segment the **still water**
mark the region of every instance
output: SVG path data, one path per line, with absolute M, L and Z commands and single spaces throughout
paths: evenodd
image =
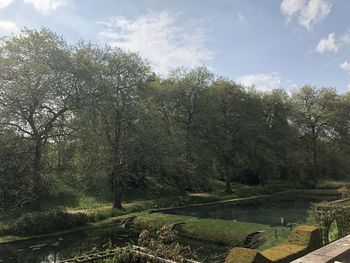
M 118 226 L 103 228 L 70 234 L 54 238 L 0 245 L 0 263 L 55 263 L 61 260 L 69 258 L 86 253 L 95 248 L 99 249 L 103 249 L 103 245 L 109 242 L 116 246 L 122 246 L 131 243 L 136 243 L 139 232 L 131 228 L 125 229 Z M 291 222 L 295 223 L 299 222 L 307 217 L 307 210 L 312 202 L 320 202 L 316 199 L 290 198 L 285 199 L 265 199 L 258 201 L 252 201 L 238 204 L 234 203 L 219 204 L 207 206 L 168 210 L 164 213 L 186 215 L 205 218 L 210 218 L 241 221 L 264 224 L 274 226 L 279 225 L 282 216 L 286 223 Z M 199 257 L 203 259 L 210 256 L 227 251 L 228 247 L 219 246 L 209 243 L 192 240 L 181 239 L 181 243 L 185 245 L 189 245 L 198 253 Z
M 137 232 L 131 229 L 125 229 L 118 226 L 111 227 L 70 234 L 48 239 L 44 239 L 27 242 L 21 242 L 4 245 L 0 245 L 0 263 L 55 263 L 61 260 L 74 257 L 75 256 L 80 255 L 95 248 L 102 249 L 104 244 L 108 243 L 110 241 L 115 245 L 125 245 L 128 243 L 134 243 L 137 239 Z
M 296 223 L 303 221 L 307 218 L 308 214 L 307 212 L 311 204 L 312 203 L 321 201 L 319 199 L 307 198 L 300 198 L 296 197 L 292 198 L 288 197 L 289 198 L 281 198 L 277 199 L 269 198 L 247 202 L 218 204 L 205 206 L 191 207 L 164 211 L 164 213 L 192 216 L 202 218 L 207 218 L 231 220 L 277 226 L 281 224 L 281 217 L 283 217 L 285 223 L 291 222 Z M 334 199 L 334 197 L 325 197 L 325 199 Z
M 133 228 L 126 229 L 116 226 L 95 230 L 91 230 L 62 236 L 54 238 L 20 242 L 4 245 L 0 245 L 0 263 L 55 263 L 61 260 L 71 258 L 89 252 L 93 249 L 105 250 L 104 245 L 111 241 L 114 246 L 123 246 L 127 244 L 136 244 L 139 232 Z M 177 241 L 185 245 L 189 245 L 197 254 L 200 260 L 202 260 L 225 252 L 230 248 L 225 246 L 207 242 L 182 237 Z

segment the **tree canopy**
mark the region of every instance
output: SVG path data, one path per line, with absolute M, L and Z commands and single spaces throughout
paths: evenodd
M 289 179 L 304 185 L 314 186 L 320 178 L 347 178 L 350 171 L 350 166 L 347 160 L 350 156 L 350 94 L 339 94 L 332 88 L 320 88 L 306 85 L 297 89 L 290 94 L 278 87 L 272 91 L 262 92 L 251 87 L 245 87 L 224 77 L 216 75 L 204 66 L 191 69 L 176 69 L 167 76 L 157 76 L 147 62 L 137 54 L 116 48 L 102 47 L 84 43 L 69 46 L 63 38 L 46 29 L 34 30 L 27 29 L 16 35 L 3 39 L 0 46 L 0 208 L 5 209 L 31 204 L 37 210 L 40 206 L 42 198 L 51 194 L 52 186 L 57 181 L 78 187 L 80 191 L 110 192 L 113 197 L 115 208 L 122 208 L 123 193 L 130 190 L 150 191 L 155 194 L 170 193 L 185 194 L 190 191 L 209 190 L 214 179 L 225 182 L 227 192 L 231 191 L 233 182 L 245 184 L 264 184 L 270 180 Z

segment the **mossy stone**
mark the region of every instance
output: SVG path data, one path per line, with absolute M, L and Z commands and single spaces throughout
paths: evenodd
M 289 236 L 287 243 L 283 244 L 279 246 L 273 247 L 262 252 L 262 254 L 272 262 L 281 263 L 286 263 L 303 256 L 310 252 L 319 248 L 322 246 L 321 229 L 315 226 L 302 225 L 294 229 Z
M 297 245 L 304 246 L 308 252 L 315 250 L 321 247 L 322 245 L 322 239 L 321 230 L 319 227 L 306 225 L 302 225 L 293 230 L 288 239 L 288 243 L 291 244 Z
M 228 256 L 225 261 L 225 263 L 269 263 L 272 261 L 270 261 L 259 252 L 255 250 L 246 248 L 244 248 L 237 247 L 232 249 L 231 250 Z

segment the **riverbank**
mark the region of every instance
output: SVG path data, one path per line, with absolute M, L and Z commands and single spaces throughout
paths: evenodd
M 169 206 L 155 210 L 154 207 L 155 204 L 166 205 L 171 199 L 161 199 L 131 202 L 125 205 L 125 210 L 114 210 L 109 207 L 100 207 L 96 209 L 78 209 L 66 210 L 71 213 L 84 212 L 97 219 L 96 222 L 90 223 L 86 226 L 71 229 L 46 235 L 34 236 L 24 236 L 4 235 L 0 236 L 0 244 L 28 240 L 45 238 L 53 236 L 57 236 L 103 227 L 119 224 L 128 217 L 137 216 L 135 221 L 141 228 L 156 227 L 166 224 L 170 224 L 179 223 L 179 221 L 188 221 L 189 224 L 183 226 L 185 236 L 192 236 L 196 238 L 210 240 L 215 242 L 220 240 L 214 236 L 222 236 L 216 229 L 216 225 L 222 227 L 223 222 L 207 221 L 203 218 L 195 223 L 199 223 L 198 227 L 192 222 L 195 222 L 194 218 L 183 216 L 179 216 L 160 214 L 158 213 L 171 209 L 194 207 L 198 207 L 225 203 L 253 201 L 269 197 L 279 199 L 287 196 L 312 197 L 322 200 L 326 197 L 332 196 L 336 197 L 338 193 L 333 189 L 319 189 L 317 190 L 290 190 L 281 192 L 271 195 L 261 195 L 242 198 L 224 199 L 226 196 L 219 196 L 208 193 L 193 194 L 186 197 L 182 197 L 178 198 L 172 197 L 171 200 L 176 199 L 177 202 L 173 202 Z M 253 229 L 251 224 L 244 225 L 245 222 L 232 222 L 227 226 L 239 231 L 240 227 L 246 233 Z M 232 237 L 224 237 L 222 243 L 229 243 Z M 260 226 L 255 225 L 254 230 L 259 229 Z M 179 206 L 178 203 L 186 205 Z M 222 234 L 225 236 L 226 231 Z M 148 214 L 151 213 L 158 212 L 154 214 Z M 265 230 L 270 232 L 270 229 Z M 211 201 L 216 199 L 218 201 Z M 202 203 L 197 202 L 202 201 Z

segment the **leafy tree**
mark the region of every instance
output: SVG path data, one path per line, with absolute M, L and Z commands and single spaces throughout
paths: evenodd
M 310 180 L 313 185 L 315 185 L 319 178 L 319 162 L 320 146 L 321 142 L 328 141 L 332 136 L 334 127 L 333 127 L 336 111 L 336 107 L 339 101 L 339 97 L 334 89 L 328 88 L 323 88 L 319 89 L 309 86 L 304 86 L 293 94 L 291 98 L 291 102 L 293 106 L 293 112 L 290 119 L 292 125 L 297 132 L 306 148 L 306 151 L 310 153 L 311 157 L 311 176 Z
M 39 209 L 39 198 L 43 193 L 44 188 L 43 183 L 43 166 L 42 159 L 45 145 L 52 138 L 58 135 L 54 132 L 58 119 L 62 117 L 69 112 L 71 95 L 74 91 L 75 87 L 74 77 L 71 70 L 70 53 L 66 44 L 62 38 L 46 29 L 38 30 L 25 30 L 19 35 L 5 40 L 1 43 L 0 54 L 0 103 L 3 113 L 3 117 L 0 124 L 7 130 L 14 130 L 24 140 L 29 140 L 32 146 L 33 198 L 33 207 Z
M 163 135 L 167 136 L 168 143 L 167 156 L 169 157 L 168 164 L 168 170 L 171 170 L 179 189 L 182 194 L 191 189 L 191 181 L 194 177 L 193 174 L 198 174 L 201 166 L 198 157 L 203 148 L 199 138 L 200 129 L 199 116 L 203 106 L 203 96 L 205 92 L 210 86 L 214 76 L 206 67 L 200 67 L 189 71 L 181 69 L 176 70 L 170 74 L 169 78 L 159 82 L 158 87 L 154 89 L 154 98 L 155 107 L 159 115 L 163 128 L 167 132 Z
M 203 94 L 211 85 L 213 78 L 213 74 L 205 67 L 199 67 L 188 72 L 179 69 L 173 72 L 165 83 L 166 88 L 170 90 L 170 102 L 173 106 L 172 111 L 172 117 L 182 128 L 184 132 L 186 159 L 188 161 L 192 160 L 193 148 L 193 141 L 197 126 L 198 126 L 198 116 L 201 108 L 201 98 Z
M 266 167 L 266 172 L 271 176 L 275 176 L 278 178 L 285 178 L 288 174 L 288 170 L 292 161 L 289 157 L 289 153 L 293 148 L 292 144 L 293 132 L 289 125 L 288 120 L 290 114 L 291 108 L 288 101 L 288 94 L 283 90 L 276 89 L 270 92 L 265 92 L 262 94 L 263 112 L 263 129 L 259 131 L 263 138 L 262 153 Z
M 77 52 L 77 57 L 83 61 L 80 71 L 84 81 L 88 86 L 86 99 L 88 100 L 87 109 L 94 118 L 92 123 L 101 129 L 100 134 L 102 133 L 107 144 L 106 148 L 109 154 L 110 172 L 113 183 L 114 195 L 113 208 L 122 208 L 121 199 L 121 183 L 122 175 L 128 161 L 126 158 L 126 146 L 129 134 L 133 132 L 133 126 L 139 121 L 138 112 L 138 107 L 140 99 L 140 93 L 143 88 L 148 77 L 149 71 L 148 67 L 137 54 L 125 52 L 119 49 L 106 48 L 102 49 L 89 46 L 82 46 Z
M 215 158 L 224 176 L 226 185 L 226 192 L 231 192 L 231 181 L 238 178 L 238 175 L 244 166 L 245 159 L 247 159 L 251 149 L 254 137 L 256 135 L 255 131 L 261 123 L 262 117 L 261 105 L 258 98 L 244 91 L 242 87 L 230 81 L 219 79 L 212 86 L 208 91 L 207 102 L 209 106 L 203 114 L 203 119 L 208 119 L 204 129 L 207 137 L 208 143 L 215 154 Z

